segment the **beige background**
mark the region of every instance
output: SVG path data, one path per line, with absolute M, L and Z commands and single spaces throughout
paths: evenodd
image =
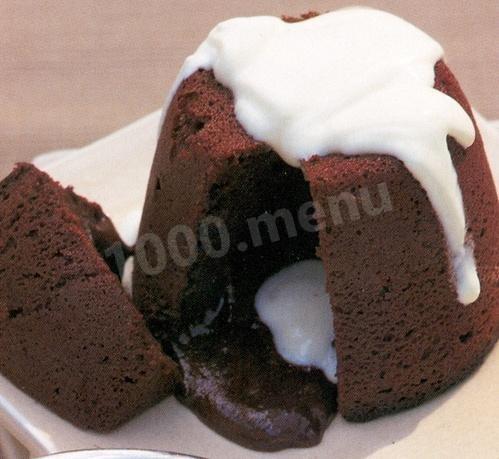
M 159 107 L 167 90 L 184 58 L 191 52 L 218 21 L 237 15 L 272 14 L 297 14 L 310 10 L 325 11 L 354 3 L 380 7 L 401 15 L 425 30 L 441 42 L 446 50 L 447 58 L 473 104 L 488 117 L 499 118 L 498 76 L 499 72 L 499 0 L 378 0 L 353 2 L 336 0 L 282 0 L 278 1 L 220 0 L 107 1 L 73 0 L 0 0 L 0 177 L 8 172 L 15 161 L 30 159 L 35 154 L 52 149 L 81 146 L 114 130 Z

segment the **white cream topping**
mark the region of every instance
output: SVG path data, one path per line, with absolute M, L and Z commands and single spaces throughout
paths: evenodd
M 329 380 L 336 383 L 336 353 L 332 344 L 334 337 L 333 315 L 329 297 L 326 291 L 326 278 L 322 262 L 318 260 L 308 260 L 293 264 L 267 279 L 260 288 L 255 298 L 255 306 L 261 321 L 268 326 L 273 336 L 276 349 L 283 358 L 292 364 L 309 367 L 315 367 L 321 369 Z
M 462 107 L 453 99 L 434 89 L 434 65 L 444 55 L 440 45 L 416 27 L 388 13 L 366 8 L 349 8 L 330 13 L 305 21 L 291 24 L 274 17 L 235 18 L 218 24 L 194 54 L 187 59 L 167 100 L 167 107 L 181 82 L 199 69 L 213 69 L 216 79 L 233 91 L 236 116 L 247 132 L 256 139 L 267 143 L 289 164 L 299 167 L 301 161 L 316 155 L 325 155 L 336 152 L 348 155 L 379 153 L 395 156 L 402 161 L 425 190 L 443 226 L 453 266 L 458 299 L 462 304 L 470 304 L 479 297 L 480 286 L 472 251 L 466 244 L 466 223 L 461 191 L 446 142 L 448 134 L 466 148 L 473 143 L 475 135 L 473 123 Z

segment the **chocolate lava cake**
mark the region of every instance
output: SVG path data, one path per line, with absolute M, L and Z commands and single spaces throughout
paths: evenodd
M 145 316 L 150 329 L 180 365 L 185 381 L 178 397 L 212 428 L 245 446 L 266 451 L 317 444 L 335 412 L 336 404 L 329 398 L 337 396 L 339 413 L 349 421 L 365 421 L 420 404 L 461 380 L 476 368 L 499 337 L 498 281 L 499 213 L 497 197 L 482 142 L 468 102 L 447 65 L 440 58 L 434 66 L 434 88 L 458 102 L 474 123 L 476 139 L 465 149 L 449 134 L 446 142 L 463 196 L 467 228 L 466 240 L 473 246 L 481 292 L 477 300 L 464 306 L 458 299 L 455 275 L 442 224 L 425 190 L 400 159 L 374 151 L 356 156 L 331 153 L 304 159 L 297 168 L 288 165 L 270 145 L 249 135 L 236 116 L 234 93 L 219 81 L 210 68 L 199 68 L 180 79 L 168 102 L 150 178 L 140 233 L 148 266 L 157 264 L 174 237 L 177 255 L 185 261 L 195 252 L 193 262 L 178 263 L 172 254 L 161 270 L 153 273 L 136 267 L 134 274 L 134 300 Z M 338 359 L 337 386 L 318 371 L 289 364 L 269 346 L 273 336 L 255 312 L 255 294 L 266 279 L 292 263 L 313 258 L 322 260 L 327 277 L 327 288 L 334 316 L 335 344 Z M 348 193 L 357 209 L 362 209 L 362 191 L 370 190 L 372 210 L 367 218 L 344 218 L 341 222 L 316 211 L 309 222 L 316 230 L 299 229 L 292 237 L 276 239 L 270 230 L 259 244 L 249 244 L 248 219 L 289 209 L 296 218 L 301 205 L 308 202 L 327 210 L 329 197 Z M 207 216 L 212 222 L 223 221 L 231 237 L 227 256 L 212 256 L 201 248 Z M 385 205 L 379 183 L 389 191 L 389 212 L 382 211 Z M 283 219 L 275 218 L 280 235 L 288 230 Z M 165 245 L 159 248 L 147 237 L 153 233 Z M 352 202 L 342 201 L 342 215 L 348 215 Z M 225 244 L 213 230 L 215 250 Z
M 142 317 L 123 290 L 116 274 L 120 267 L 113 262 L 106 264 L 104 257 L 107 248 L 120 241 L 116 230 L 99 206 L 76 195 L 70 188 L 64 189 L 47 175 L 29 164 L 20 164 L 0 185 L 0 372 L 20 388 L 62 417 L 82 428 L 108 432 L 169 394 L 173 388 L 176 365 L 165 355 L 146 327 Z

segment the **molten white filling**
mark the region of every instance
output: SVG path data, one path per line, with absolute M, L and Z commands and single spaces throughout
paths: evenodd
M 123 288 L 130 297 L 133 297 L 133 274 L 135 259 L 135 257 L 129 257 L 126 261 L 123 269 L 123 273 L 121 282 Z
M 308 367 L 315 367 L 321 369 L 329 380 L 336 383 L 336 353 L 333 345 L 334 335 L 333 316 L 329 298 L 326 289 L 326 279 L 322 262 L 318 260 L 309 260 L 296 263 L 282 270 L 265 281 L 257 293 L 255 300 L 255 306 L 261 321 L 269 328 L 273 336 L 276 349 L 283 358 L 292 364 Z
M 213 70 L 217 80 L 233 91 L 236 116 L 247 132 L 256 139 L 267 143 L 289 164 L 299 167 L 301 162 L 315 154 L 324 155 L 336 152 L 348 155 L 378 153 L 392 155 L 401 160 L 425 190 L 443 226 L 453 266 L 458 300 L 467 305 L 479 298 L 480 286 L 472 251 L 466 244 L 466 223 L 461 192 L 446 142 L 447 135 L 454 137 L 463 147 L 473 144 L 475 133 L 471 119 L 456 101 L 433 88 L 435 63 L 444 56 L 440 45 L 416 27 L 388 13 L 366 8 L 350 8 L 330 13 L 302 22 L 290 24 L 274 17 L 235 18 L 218 24 L 194 54 L 187 59 L 167 100 L 167 107 L 181 82 L 199 69 Z

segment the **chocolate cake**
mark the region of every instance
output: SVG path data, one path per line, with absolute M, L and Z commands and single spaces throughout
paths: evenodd
M 178 397 L 221 434 L 253 449 L 270 450 L 317 444 L 334 413 L 335 404 L 325 400 L 316 387 L 328 387 L 338 398 L 338 410 L 348 421 L 364 421 L 417 405 L 455 384 L 475 369 L 499 337 L 498 233 L 499 211 L 496 193 L 482 143 L 471 109 L 458 83 L 443 60 L 441 47 L 425 34 L 400 19 L 372 9 L 353 8 L 318 16 L 305 14 L 306 21 L 288 24 L 275 18 L 239 18 L 220 24 L 184 65 L 167 100 L 140 229 L 141 250 L 134 274 L 134 298 L 153 333 L 182 367 L 184 382 Z M 265 281 L 286 267 L 310 259 L 321 259 L 333 314 L 337 372 L 330 380 L 312 365 L 299 364 L 268 348 L 268 337 L 272 335 L 277 349 L 280 344 L 277 332 L 255 312 L 255 299 Z M 314 429 L 299 428 L 290 414 L 287 429 L 281 425 L 287 414 L 302 412 L 304 399 L 310 410 L 302 426 L 315 424 Z M 261 416 L 278 406 L 284 411 L 278 420 L 268 416 L 263 430 Z M 301 304 L 302 321 L 314 300 Z M 311 413 L 322 412 L 320 423 Z M 329 409 L 315 410 L 320 402 Z
M 0 185 L 0 372 L 20 388 L 62 417 L 82 428 L 108 432 L 169 394 L 173 389 L 176 365 L 165 355 L 146 327 L 142 317 L 123 290 L 116 272 L 121 268 L 113 261 L 106 264 L 104 257 L 107 248 L 120 241 L 116 230 L 99 206 L 78 196 L 70 189 L 64 189 L 47 175 L 29 164 L 20 164 Z

